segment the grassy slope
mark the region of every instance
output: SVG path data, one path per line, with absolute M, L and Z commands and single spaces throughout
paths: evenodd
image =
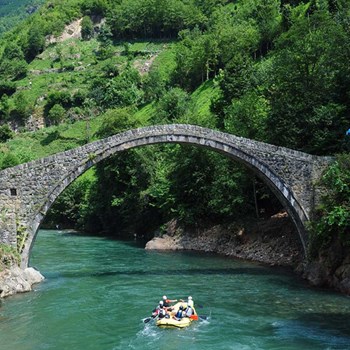
M 106 62 L 96 60 L 94 53 L 98 46 L 97 40 L 83 41 L 74 39 L 70 39 L 64 42 L 49 46 L 41 55 L 30 64 L 28 76 L 18 82 L 18 89 L 30 103 L 35 103 L 38 114 L 45 104 L 41 99 L 46 96 L 48 91 L 61 91 L 66 90 L 70 92 L 87 89 L 90 78 L 101 73 L 101 69 Z M 68 123 L 43 129 L 36 132 L 19 133 L 11 140 L 4 144 L 0 144 L 0 163 L 5 154 L 9 152 L 16 155 L 21 162 L 25 162 L 77 147 L 85 143 L 87 139 L 91 141 L 95 140 L 95 134 L 103 120 L 103 114 L 87 121 L 83 120 L 72 123 Z M 156 57 L 153 62 L 153 67 L 159 70 L 162 76 L 166 79 L 175 66 L 173 47 L 174 43 L 155 41 L 156 42 L 144 41 L 130 44 L 130 51 L 142 53 L 134 58 L 134 63 L 142 64 L 150 56 L 155 55 Z M 210 101 L 217 93 L 214 83 L 210 81 L 205 83 L 192 94 L 193 106 L 193 115 L 181 122 L 210 126 L 209 109 Z M 149 119 L 155 112 L 155 102 L 144 106 L 137 111 L 134 116 L 138 121 L 140 125 L 147 125 Z M 122 66 L 126 64 L 126 58 L 122 54 L 125 47 L 121 44 L 114 46 L 114 56 L 110 61 L 114 64 Z M 80 68 L 75 71 L 51 72 L 51 68 L 58 69 L 62 66 L 69 65 Z M 61 62 L 57 59 L 61 55 Z
M 62 124 L 50 127 L 34 132 L 22 133 L 18 134 L 11 140 L 4 144 L 0 144 L 0 161 L 5 152 L 11 152 L 17 155 L 21 155 L 21 159 L 25 162 L 43 157 L 80 146 L 85 143 L 87 138 L 91 141 L 97 140 L 95 134 L 101 125 L 104 117 L 102 115 L 87 121 L 83 120 L 70 124 Z M 215 96 L 217 92 L 212 82 L 208 82 L 200 86 L 198 90 L 193 93 L 192 98 L 194 109 L 194 115 L 189 122 L 193 124 L 204 125 L 203 120 L 209 120 L 208 115 L 210 115 L 209 107 L 211 98 Z M 150 116 L 155 113 L 155 104 L 151 103 L 144 106 L 137 111 L 134 116 L 141 124 L 146 125 Z

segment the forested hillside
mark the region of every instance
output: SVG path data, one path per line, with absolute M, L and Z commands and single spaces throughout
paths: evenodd
M 197 124 L 242 136 L 320 155 L 343 154 L 326 180 L 341 184 L 329 193 L 314 229 L 319 235 L 327 237 L 350 232 L 349 195 L 349 159 L 345 133 L 350 126 L 350 3 L 345 0 L 264 0 L 201 0 L 74 0 L 66 1 L 50 0 L 30 17 L 4 36 L 0 44 L 0 132 L 1 150 L 0 161 L 3 168 L 66 149 L 134 127 L 154 124 L 175 123 Z M 280 209 L 280 205 L 263 184 L 245 169 L 220 155 L 197 148 L 171 145 L 147 147 L 116 155 L 78 179 L 59 199 L 52 209 L 49 221 L 86 230 L 112 232 L 122 228 L 141 233 L 155 229 L 173 217 L 190 226 L 200 222 L 227 222 L 250 216 L 268 215 Z
M 35 12 L 44 1 L 42 0 L 0 0 L 0 37 L 5 32 L 9 30 L 19 23 L 22 20 Z

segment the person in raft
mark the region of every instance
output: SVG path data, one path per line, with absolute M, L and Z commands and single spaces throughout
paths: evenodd
M 172 300 L 167 298 L 167 297 L 165 294 L 162 298 L 163 302 L 165 307 L 169 307 L 171 303 L 177 302 L 177 299 Z
M 191 307 L 192 309 L 194 307 L 194 303 L 192 297 L 193 296 L 188 296 L 188 298 L 187 305 Z
M 164 295 L 162 299 L 163 299 L 164 307 L 169 308 L 169 311 L 171 311 L 170 304 L 178 301 L 177 300 L 177 299 L 174 300 L 168 299 L 166 295 Z
M 165 318 L 169 318 L 170 317 L 168 313 L 167 312 L 166 308 L 162 305 L 159 305 L 160 308 L 158 314 L 158 318 L 161 319 L 167 317 Z
M 187 308 L 185 310 L 185 316 L 190 318 L 193 314 L 194 312 L 193 313 L 193 308 L 188 304 Z
M 189 296 L 187 302 L 187 306 L 185 310 L 184 309 L 184 313 L 186 317 L 191 317 L 194 313 L 194 309 L 193 311 L 194 304 L 193 300 L 191 296 Z
M 162 309 L 164 305 L 163 300 L 161 300 L 157 306 L 152 312 L 152 317 L 154 318 L 158 316 L 160 311 L 160 309 Z
M 183 316 L 183 306 L 181 305 L 178 310 L 174 317 L 176 320 L 181 320 Z

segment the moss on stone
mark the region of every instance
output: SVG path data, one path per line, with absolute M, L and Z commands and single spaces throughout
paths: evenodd
M 8 245 L 2 244 L 0 244 L 0 271 L 2 271 L 5 269 L 15 265 L 19 265 L 20 263 L 20 256 L 16 249 L 15 248 Z

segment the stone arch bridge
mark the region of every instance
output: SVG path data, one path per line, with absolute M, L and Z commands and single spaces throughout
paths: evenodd
M 288 212 L 295 224 L 300 236 L 305 252 L 307 245 L 307 233 L 304 225 L 312 218 L 312 214 L 319 197 L 320 191 L 316 184 L 322 172 L 332 160 L 327 157 L 319 157 L 285 148 L 272 145 L 193 125 L 174 124 L 152 126 L 131 130 L 94 142 L 85 145 L 81 147 L 0 171 L 0 242 L 14 246 L 20 251 L 22 259 L 22 267 L 27 267 L 30 251 L 39 227 L 50 207 L 65 188 L 88 169 L 102 160 L 118 152 L 140 146 L 162 143 L 190 144 L 208 148 L 222 153 L 247 166 L 270 187 Z

